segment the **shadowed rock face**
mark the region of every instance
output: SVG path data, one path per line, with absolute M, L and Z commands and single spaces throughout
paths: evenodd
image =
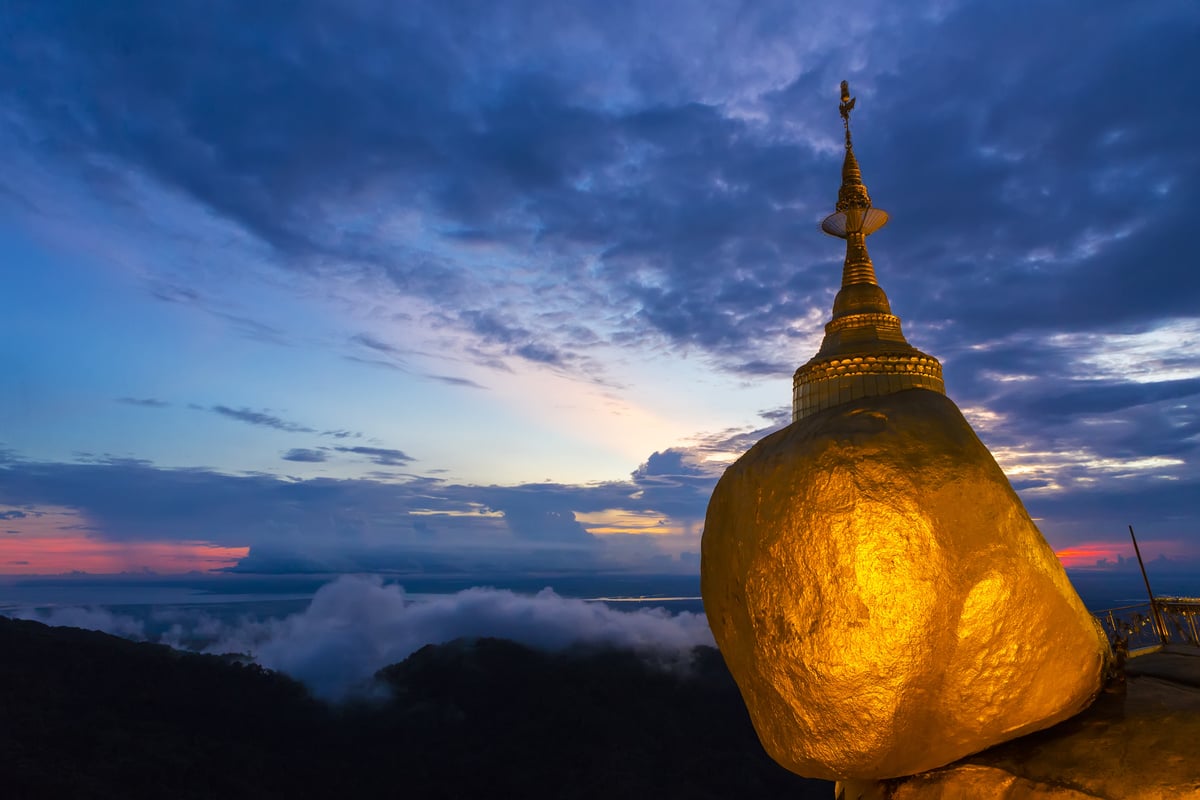
M 764 747 L 781 764 L 802 775 L 825 778 L 886 778 L 922 772 L 1065 719 L 1085 708 L 1098 692 L 1109 647 L 1004 475 L 951 400 L 935 392 L 915 389 L 849 402 L 802 419 L 760 442 L 726 471 L 710 500 L 702 546 L 702 593 L 713 633 L 743 696 Z
M 1195 800 L 1200 797 L 1200 769 L 1196 762 L 1196 743 L 1200 741 L 1200 649 L 1184 646 L 1132 659 L 1126 666 L 1129 682 L 1112 684 L 1088 710 L 1057 726 L 992 748 L 949 766 L 907 778 L 885 781 L 849 781 L 839 785 L 835 793 L 837 800 L 1107 800 Z

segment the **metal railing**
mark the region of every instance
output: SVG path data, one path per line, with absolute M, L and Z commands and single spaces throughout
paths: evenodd
M 1187 644 L 1200 647 L 1196 618 L 1200 611 L 1200 598 L 1155 596 L 1151 586 L 1133 527 L 1129 524 L 1128 528 L 1145 587 L 1150 602 L 1100 611 L 1095 613 L 1114 648 L 1119 651 L 1118 662 L 1122 657 L 1120 651 L 1127 652 L 1144 647 L 1163 646 L 1170 644 Z
M 1181 644 L 1200 646 L 1200 598 L 1166 597 L 1156 597 L 1150 602 L 1103 610 L 1094 613 L 1112 644 L 1116 645 L 1118 640 L 1123 640 L 1129 650 L 1168 644 Z

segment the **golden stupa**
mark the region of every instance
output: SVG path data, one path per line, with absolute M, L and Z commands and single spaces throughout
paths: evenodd
M 940 362 L 908 344 L 902 332 L 899 318 L 892 313 L 888 298 L 876 279 L 875 271 L 864 239 L 885 225 L 889 217 L 886 211 L 873 207 L 852 147 L 849 116 L 854 106 L 847 83 L 843 82 L 840 110 L 845 130 L 845 155 L 835 212 L 822 221 L 822 231 L 847 241 L 841 288 L 834 301 L 832 318 L 825 328 L 825 337 L 817 354 L 795 372 L 793 384 L 793 421 L 850 400 L 884 395 L 911 388 L 923 388 L 945 394 Z
M 821 226 L 847 242 L 843 279 L 820 352 L 794 374 L 793 424 L 761 440 L 725 472 L 710 499 L 702 542 L 702 595 L 714 637 L 742 693 L 763 746 L 775 760 L 801 775 L 830 779 L 880 779 L 919 773 L 1068 718 L 1089 705 L 1100 686 L 1109 647 L 997 463 L 944 392 L 940 362 L 907 344 L 868 256 L 864 238 L 887 222 L 887 213 L 873 207 L 852 148 L 848 118 L 854 103 L 844 82 L 840 109 L 846 126 L 846 150 L 836 211 Z

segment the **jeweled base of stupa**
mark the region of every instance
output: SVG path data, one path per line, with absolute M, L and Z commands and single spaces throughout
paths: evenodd
M 829 352 L 821 352 L 796 372 L 793 381 L 793 421 L 845 402 L 917 388 L 945 393 L 940 362 L 903 342 L 898 317 L 879 314 L 869 327 L 873 330 L 885 334 L 894 330 L 899 340 L 893 341 L 879 336 L 878 345 L 870 348 L 856 347 L 852 353 L 841 353 L 834 349 Z M 850 326 L 861 321 L 852 317 L 845 320 L 835 320 L 826 326 L 827 338 L 846 332 L 859 333 Z

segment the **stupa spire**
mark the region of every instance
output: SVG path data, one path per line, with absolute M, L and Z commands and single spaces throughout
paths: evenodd
M 899 318 L 892 314 L 889 300 L 879 283 L 866 244 L 866 237 L 885 226 L 889 214 L 873 205 L 854 152 L 849 117 L 857 102 L 850 94 L 848 82 L 842 80 L 839 110 L 845 131 L 845 153 L 842 169 L 842 178 L 834 213 L 825 218 L 820 226 L 825 233 L 847 241 L 841 287 L 836 296 L 823 343 L 816 356 L 797 370 L 794 377 L 793 421 L 850 400 L 914 388 L 925 388 L 945 394 L 940 362 L 908 344 L 902 332 Z
M 842 180 L 834 212 L 822 222 L 822 229 L 828 234 L 846 240 L 846 256 L 843 270 L 842 287 L 834 307 L 835 318 L 857 310 L 890 314 L 890 305 L 885 293 L 878 285 L 873 265 L 865 244 L 865 237 L 883 227 L 889 219 L 887 212 L 873 206 L 853 149 L 850 125 L 850 113 L 856 105 L 856 98 L 850 97 L 848 82 L 842 81 L 840 111 L 845 131 L 845 153 L 842 171 Z

